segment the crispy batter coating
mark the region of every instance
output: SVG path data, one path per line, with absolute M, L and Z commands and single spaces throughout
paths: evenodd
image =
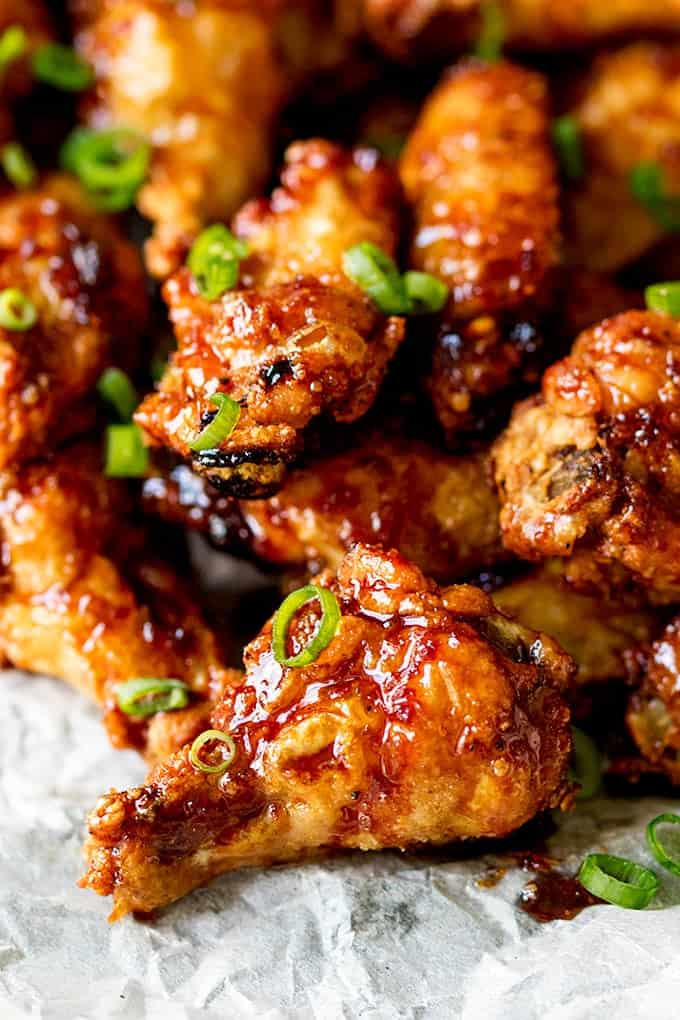
M 336 636 L 310 667 L 282 668 L 273 658 L 271 622 L 245 650 L 246 675 L 241 685 L 231 687 L 213 713 L 212 725 L 231 734 L 236 746 L 235 764 L 222 776 L 204 774 L 191 767 L 187 747 L 152 772 L 144 788 L 104 796 L 90 817 L 85 886 L 114 897 L 114 919 L 132 910 L 147 911 L 166 904 L 227 869 L 303 858 L 321 850 L 344 848 L 371 850 L 509 833 L 544 808 L 568 799 L 566 773 L 570 749 L 569 712 L 559 693 L 571 676 L 571 660 L 549 639 L 519 627 L 497 612 L 489 596 L 467 585 L 440 590 L 397 553 L 359 545 L 343 559 L 336 581 L 326 574 L 318 580 L 338 598 L 342 616 Z M 319 612 L 312 604 L 298 616 L 289 639 L 292 655 L 307 642 Z
M 190 270 L 183 268 L 163 288 L 179 343 L 157 392 L 145 399 L 135 418 L 154 444 L 167 446 L 184 458 L 191 457 L 195 469 L 234 495 L 245 498 L 268 495 L 280 486 L 287 464 L 299 453 L 307 427 L 322 415 L 337 422 L 353 422 L 371 408 L 389 362 L 403 338 L 403 319 L 383 316 L 365 294 L 342 273 L 342 253 L 358 240 L 370 240 L 393 255 L 397 241 L 398 190 L 393 176 L 372 151 L 357 149 L 350 153 L 330 143 L 316 140 L 289 147 L 281 185 L 269 203 L 250 204 L 236 219 L 235 229 L 249 240 L 253 253 L 243 267 L 242 287 L 211 303 L 199 296 Z M 216 449 L 192 454 L 190 445 L 216 411 L 209 397 L 219 390 L 241 404 L 241 415 L 235 430 Z
M 3 570 L 0 576 L 0 651 L 18 668 L 55 675 L 69 682 L 103 707 L 110 738 L 116 746 L 137 746 L 154 759 L 183 745 L 204 727 L 210 703 L 215 701 L 234 671 L 224 670 L 213 633 L 207 627 L 189 591 L 172 568 L 155 558 L 147 530 L 128 524 L 129 498 L 125 484 L 106 479 L 101 472 L 99 451 L 93 446 L 79 443 L 47 460 L 0 474 L 0 536 Z M 176 678 L 189 684 L 194 702 L 186 711 L 159 714 L 151 720 L 136 720 L 122 713 L 116 704 L 115 687 L 119 682 L 142 677 Z
M 467 61 L 450 72 L 430 96 L 408 141 L 400 163 L 403 187 L 414 208 L 415 224 L 410 263 L 443 279 L 452 292 L 435 348 L 431 385 L 434 408 L 448 438 L 480 428 L 490 399 L 518 382 L 537 381 L 536 352 L 542 346 L 541 317 L 552 296 L 553 271 L 558 259 L 558 201 L 555 164 L 549 137 L 545 80 L 541 76 L 505 62 L 489 65 Z
M 79 50 L 94 66 L 97 78 L 95 93 L 86 101 L 86 118 L 92 126 L 123 126 L 145 135 L 154 147 L 150 174 L 137 199 L 138 208 L 154 222 L 154 236 L 147 246 L 147 265 L 153 274 L 163 278 L 177 266 L 193 237 L 205 222 L 229 217 L 246 198 L 262 189 L 270 170 L 270 152 L 273 121 L 284 97 L 285 83 L 275 37 L 278 0 L 249 3 L 236 0 L 78 0 L 75 5 L 81 27 L 75 41 Z
M 626 719 L 630 732 L 645 758 L 656 768 L 666 773 L 674 783 L 680 784 L 680 617 L 676 616 L 668 625 L 661 636 L 656 640 L 629 655 L 629 678 L 637 686 L 630 698 Z
M 136 364 L 138 342 L 147 324 L 148 302 L 141 263 L 137 252 L 109 218 L 92 210 L 71 178 L 54 177 L 37 189 L 0 198 L 0 288 L 18 288 L 37 306 L 38 320 L 33 328 L 20 332 L 0 329 L 0 470 L 47 451 L 58 441 L 81 430 L 88 418 L 87 398 L 104 366 L 115 362 L 128 368 Z
M 668 316 L 651 312 L 629 311 L 580 334 L 570 356 L 552 366 L 543 377 L 542 394 L 517 405 L 509 426 L 494 445 L 495 473 L 502 505 L 501 524 L 506 547 L 528 560 L 564 555 L 568 580 L 579 586 L 610 584 L 621 587 L 632 581 L 657 601 L 677 601 L 680 590 L 680 324 Z
M 632 193 L 629 174 L 638 163 L 656 163 L 662 171 L 666 193 L 677 195 L 680 191 L 680 47 L 647 42 L 638 42 L 597 58 L 579 102 L 570 112 L 580 127 L 588 168 L 581 183 L 567 191 L 564 218 L 570 258 L 594 269 L 614 271 L 635 260 L 663 236 L 664 230 Z
M 327 567 L 336 571 L 345 553 L 358 542 L 369 542 L 395 548 L 432 578 L 443 583 L 463 578 L 503 558 L 498 521 L 498 504 L 485 455 L 458 457 L 444 454 L 422 441 L 368 435 L 347 451 L 316 460 L 291 472 L 278 493 L 267 500 L 234 501 L 226 499 L 183 464 L 164 474 L 160 471 L 145 481 L 143 499 L 148 510 L 208 534 L 220 547 L 250 549 L 259 559 L 295 572 L 313 574 Z

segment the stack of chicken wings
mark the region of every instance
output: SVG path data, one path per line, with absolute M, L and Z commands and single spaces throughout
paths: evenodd
M 89 817 L 84 886 L 114 899 L 113 918 L 161 907 L 229 869 L 293 861 L 336 850 L 400 849 L 510 834 L 547 808 L 573 809 L 578 788 L 570 771 L 573 717 L 599 740 L 590 712 L 601 691 L 618 693 L 609 726 L 627 749 L 611 767 L 633 779 L 645 772 L 680 784 L 680 453 L 680 187 L 680 3 L 438 0 L 72 0 L 67 11 L 34 0 L 0 4 L 0 651 L 7 665 L 64 679 L 99 706 L 112 744 L 139 749 L 152 767 L 143 787 L 104 793 Z M 190 552 L 198 541 L 214 561 L 254 559 L 280 585 L 280 605 L 271 619 L 253 617 L 250 644 L 206 609 Z M 32 158 L 32 139 L 49 89 L 63 90 L 74 114 L 72 134 Z

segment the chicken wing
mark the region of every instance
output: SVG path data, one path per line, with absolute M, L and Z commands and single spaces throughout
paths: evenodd
M 38 314 L 34 327 L 22 331 L 0 330 L 0 470 L 45 452 L 62 439 L 84 429 L 93 403 L 86 400 L 103 368 L 113 361 L 129 369 L 137 362 L 139 338 L 147 326 L 148 304 L 141 262 L 136 251 L 107 216 L 92 211 L 73 180 L 56 176 L 37 189 L 0 198 L 0 290 L 17 287 L 34 305 Z M 123 315 L 127 320 L 123 331 L 119 326 Z
M 570 356 L 552 366 L 544 375 L 541 394 L 516 406 L 510 424 L 494 445 L 495 474 L 502 506 L 501 524 L 505 546 L 526 559 L 564 556 L 567 580 L 579 587 L 610 587 L 619 593 L 632 583 L 657 602 L 675 601 L 680 595 L 680 324 L 670 317 L 655 312 L 628 311 L 580 334 Z
M 668 625 L 659 639 L 629 654 L 629 678 L 636 688 L 630 698 L 626 719 L 630 731 L 637 745 L 647 761 L 653 766 L 666 773 L 673 783 L 680 784 L 680 617 L 676 616 Z
M 279 488 L 287 465 L 300 450 L 307 427 L 322 415 L 338 422 L 354 422 L 371 407 L 390 360 L 403 338 L 403 319 L 383 316 L 369 299 L 342 271 L 342 253 L 358 241 L 371 241 L 392 255 L 397 243 L 398 188 L 390 170 L 380 163 L 374 150 L 357 149 L 350 153 L 332 144 L 317 140 L 293 145 L 287 151 L 282 185 L 268 202 L 249 203 L 235 219 L 234 230 L 249 243 L 252 254 L 242 265 L 241 288 L 211 303 L 199 296 L 191 272 L 185 267 L 167 282 L 164 291 L 179 344 L 157 391 L 144 400 L 135 418 L 153 444 L 168 446 L 218 486 L 241 498 L 265 496 Z M 240 404 L 240 418 L 234 431 L 215 449 L 192 454 L 190 445 L 216 411 L 209 398 L 219 390 Z
M 541 319 L 552 297 L 553 270 L 558 260 L 558 200 L 555 165 L 549 135 L 545 81 L 541 76 L 507 63 L 487 65 L 469 61 L 454 68 L 429 97 L 401 158 L 401 175 L 406 195 L 413 204 L 415 225 L 410 257 L 413 266 L 442 278 L 452 293 L 435 346 L 431 390 L 436 413 L 448 438 L 483 427 L 489 405 L 498 406 L 498 395 L 519 381 L 537 381 L 541 369 L 535 363 L 542 344 Z
M 245 650 L 246 675 L 241 685 L 230 687 L 212 715 L 212 725 L 232 736 L 237 751 L 233 766 L 221 776 L 195 770 L 186 747 L 152 772 L 144 788 L 103 796 L 90 818 L 85 886 L 114 897 L 113 919 L 133 910 L 147 911 L 166 904 L 222 872 L 238 867 L 299 859 L 322 850 L 349 848 L 371 850 L 507 834 L 544 808 L 568 801 L 567 765 L 571 746 L 568 709 L 560 693 L 571 677 L 571 660 L 549 639 L 519 627 L 497 612 L 488 596 L 467 585 L 440 590 L 397 553 L 359 545 L 344 558 L 335 581 L 323 574 L 318 582 L 335 594 L 342 615 L 334 638 L 310 666 L 282 668 L 273 656 L 271 623 Z M 319 614 L 310 603 L 295 623 L 288 641 L 295 655 L 308 641 Z
M 137 746 L 153 759 L 181 746 L 204 727 L 210 707 L 234 674 L 224 669 L 215 640 L 182 580 L 154 555 L 148 530 L 127 523 L 130 501 L 125 484 L 103 478 L 97 447 L 80 443 L 46 460 L 0 474 L 0 539 L 2 554 L 0 581 L 0 652 L 17 668 L 59 676 L 103 706 L 110 738 L 116 746 Z M 115 700 L 117 683 L 145 677 L 181 680 L 191 689 L 192 702 L 186 710 L 140 719 L 123 713 Z

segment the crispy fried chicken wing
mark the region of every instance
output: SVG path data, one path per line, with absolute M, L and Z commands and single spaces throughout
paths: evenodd
M 369 240 L 393 255 L 397 241 L 398 188 L 392 175 L 372 150 L 358 149 L 351 152 L 319 140 L 292 145 L 287 152 L 282 185 L 267 203 L 250 204 L 236 217 L 235 230 L 249 241 L 252 254 L 243 267 L 241 289 L 228 292 L 212 303 L 199 296 L 191 273 L 184 267 L 163 288 L 179 343 L 157 392 L 145 399 L 135 418 L 154 444 L 167 446 L 182 457 L 191 459 L 195 469 L 234 495 L 245 498 L 270 494 L 280 486 L 287 464 L 299 453 L 307 427 L 322 415 L 338 422 L 353 422 L 370 409 L 389 362 L 403 338 L 403 319 L 383 316 L 365 294 L 342 273 L 342 253 L 360 240 Z M 216 411 L 209 398 L 219 391 L 241 404 L 240 418 L 234 431 L 215 449 L 193 454 L 189 446 Z
M 138 746 L 154 759 L 174 750 L 204 727 L 209 709 L 233 674 L 223 667 L 215 640 L 186 587 L 174 570 L 159 560 L 152 551 L 149 532 L 127 522 L 130 500 L 124 483 L 107 480 L 100 471 L 100 455 L 96 447 L 80 443 L 44 460 L 0 474 L 0 537 L 3 569 L 0 575 L 0 652 L 18 668 L 60 676 L 103 707 L 110 737 L 116 746 Z M 125 715 L 116 704 L 115 687 L 122 681 L 147 677 L 181 679 L 191 688 L 193 702 L 186 710 L 141 720 Z
M 631 188 L 631 172 L 640 163 L 654 163 L 661 169 L 665 194 L 680 194 L 680 45 L 665 45 L 648 42 L 638 42 L 598 57 L 584 88 L 580 101 L 570 112 L 578 124 L 583 142 L 587 169 L 581 182 L 566 192 L 565 224 L 570 258 L 594 269 L 614 271 L 633 261 L 663 237 L 664 227 L 635 196 Z
M 680 784 L 680 617 L 676 616 L 668 625 L 660 638 L 629 654 L 629 678 L 636 688 L 630 698 L 626 719 L 630 731 L 636 743 L 646 760 L 661 771 L 665 772 L 674 783 Z
M 491 65 L 467 61 L 448 74 L 427 101 L 401 159 L 401 177 L 407 197 L 413 202 L 415 226 L 410 259 L 415 268 L 437 275 L 450 287 L 451 295 L 435 347 L 431 384 L 434 408 L 448 438 L 483 427 L 487 410 L 510 385 L 538 380 L 537 352 L 542 346 L 541 318 L 552 296 L 553 270 L 558 260 L 558 201 L 555 164 L 549 137 L 545 81 L 540 76 L 505 62 Z
M 136 364 L 138 343 L 147 323 L 148 305 L 142 267 L 137 252 L 108 217 L 92 210 L 72 180 L 56 176 L 37 189 L 0 198 L 0 289 L 18 288 L 33 302 L 39 315 L 35 326 L 25 331 L 0 330 L 0 470 L 45 452 L 58 441 L 81 430 L 88 417 L 87 399 L 102 369 L 113 362 L 129 368 Z
M 537 560 L 552 556 L 567 556 L 565 567 L 568 580 L 580 587 L 609 585 L 621 589 L 632 582 L 658 602 L 678 600 L 680 590 L 680 324 L 667 315 L 630 310 L 580 334 L 570 356 L 552 366 L 544 375 L 541 394 L 516 406 L 509 426 L 494 446 L 495 473 L 502 505 L 501 525 L 506 546 L 524 558 Z
M 273 657 L 271 623 L 245 650 L 246 675 L 241 685 L 230 687 L 212 715 L 212 726 L 229 733 L 237 746 L 234 764 L 221 777 L 194 770 L 187 747 L 152 772 L 144 788 L 103 796 L 91 816 L 86 886 L 115 898 L 112 918 L 165 905 L 222 872 L 242 866 L 296 860 L 326 849 L 403 847 L 509 833 L 544 808 L 568 799 L 566 776 L 570 747 L 569 712 L 560 694 L 571 675 L 571 660 L 549 639 L 519 627 L 497 612 L 488 595 L 465 585 L 441 591 L 398 553 L 384 553 L 379 547 L 358 546 L 342 561 L 336 581 L 323 574 L 319 581 L 337 597 L 342 614 L 336 636 L 311 666 L 283 669 Z M 308 641 L 318 613 L 311 603 L 294 624 L 289 640 L 292 654 Z

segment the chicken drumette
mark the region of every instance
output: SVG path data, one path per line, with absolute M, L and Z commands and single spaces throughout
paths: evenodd
M 153 771 L 144 788 L 103 796 L 90 818 L 85 886 L 114 897 L 114 919 L 132 910 L 147 911 L 168 903 L 220 873 L 238 867 L 300 859 L 325 849 L 403 847 L 509 833 L 541 810 L 569 798 L 566 774 L 571 746 L 568 710 L 560 694 L 571 676 L 572 662 L 550 639 L 520 627 L 497 612 L 489 596 L 467 585 L 440 590 L 399 554 L 359 545 L 342 561 L 336 581 L 323 574 L 318 582 L 334 594 L 342 614 L 334 637 L 310 666 L 281 667 L 273 655 L 271 622 L 245 650 L 246 675 L 242 683 L 228 688 L 210 723 L 235 741 L 235 759 L 224 775 L 202 773 L 192 765 L 188 746 Z M 320 615 L 311 602 L 290 628 L 287 654 L 297 654 L 308 642 Z M 211 753 L 218 764 L 220 744 Z
M 250 202 L 236 217 L 233 230 L 249 244 L 251 255 L 242 265 L 240 287 L 211 302 L 200 296 L 190 270 L 183 267 L 163 288 L 178 338 L 178 347 L 156 393 L 146 398 L 135 417 L 153 444 L 168 446 L 224 490 L 244 498 L 268 495 L 280 486 L 287 464 L 299 453 L 306 428 L 321 416 L 340 422 L 353 422 L 371 407 L 388 365 L 403 336 L 403 319 L 385 316 L 342 271 L 342 253 L 359 242 L 369 241 L 393 255 L 397 242 L 398 188 L 390 171 L 380 163 L 375 150 L 357 149 L 350 153 L 328 142 L 310 141 L 289 147 L 281 186 L 269 201 Z M 233 432 L 214 449 L 192 454 L 191 445 L 216 410 L 210 398 L 221 392 L 240 404 L 240 418 Z

